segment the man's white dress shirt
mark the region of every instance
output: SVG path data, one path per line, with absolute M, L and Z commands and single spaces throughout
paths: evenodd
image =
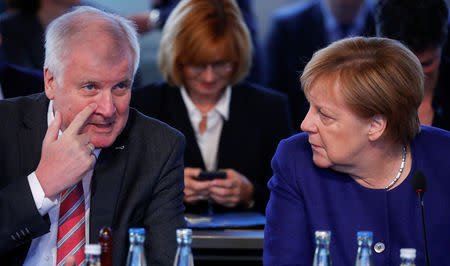
M 38 212 L 43 216 L 48 213 L 51 223 L 50 232 L 32 240 L 32 242 L 26 258 L 23 265 L 36 266 L 41 266 L 56 265 L 56 259 L 57 249 L 56 249 L 58 229 L 59 207 L 60 206 L 59 197 L 55 199 L 50 199 L 46 197 L 34 171 L 28 176 L 28 180 Z M 83 188 L 85 200 L 85 221 L 86 243 L 89 243 L 89 225 L 90 203 L 90 194 L 91 196 L 90 186 L 93 170 L 92 168 L 82 179 Z M 50 101 L 47 118 L 49 126 L 54 119 L 53 108 L 53 101 Z M 94 153 L 98 159 L 101 149 L 95 149 Z M 63 133 L 59 130 L 59 136 Z

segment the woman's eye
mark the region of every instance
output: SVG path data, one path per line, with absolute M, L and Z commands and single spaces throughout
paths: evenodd
M 319 110 L 319 114 L 322 119 L 326 120 L 330 120 L 333 118 L 324 113 L 320 111 Z

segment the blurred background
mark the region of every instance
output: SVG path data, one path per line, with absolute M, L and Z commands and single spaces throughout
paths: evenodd
M 147 84 L 150 82 L 158 81 L 162 79 L 159 73 L 156 58 L 158 50 L 160 34 L 160 31 L 154 31 L 141 36 L 141 53 L 140 72 L 143 74 L 140 76 L 142 84 Z M 291 4 L 300 1 L 298 0 L 253 0 L 253 8 L 258 24 L 258 37 L 262 42 L 268 29 L 272 12 L 279 7 Z M 126 1 L 120 0 L 89 0 L 90 3 L 93 3 L 97 6 L 105 7 L 109 10 L 117 12 L 121 14 L 130 14 L 150 9 L 150 4 L 148 0 L 130 0 Z
M 158 29 L 149 33 L 144 34 L 140 36 L 141 50 L 141 56 L 139 82 L 142 84 L 147 84 L 151 82 L 159 81 L 162 79 L 157 66 L 157 61 L 156 57 L 158 52 L 159 41 L 161 33 Z M 268 30 L 273 12 L 278 8 L 300 2 L 313 1 L 311 0 L 252 0 L 254 15 L 257 21 L 257 35 L 261 44 L 263 44 Z M 128 15 L 139 12 L 150 10 L 151 6 L 150 0 L 130 0 L 126 1 L 120 0 L 82 0 L 97 7 L 98 7 L 124 15 Z M 5 2 L 6 0 L 0 0 L 0 12 L 4 12 Z M 446 0 L 449 5 L 450 5 L 450 0 Z M 70 1 L 70 0 L 58 0 L 61 1 Z M 368 0 L 373 2 L 377 0 Z

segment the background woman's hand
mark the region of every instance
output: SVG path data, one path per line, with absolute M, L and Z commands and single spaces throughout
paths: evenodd
M 254 188 L 251 182 L 245 176 L 238 172 L 233 169 L 226 169 L 224 170 L 227 174 L 226 179 L 215 179 L 211 181 L 211 185 L 209 189 L 210 194 L 209 196 L 217 203 L 224 206 L 229 207 L 234 207 L 240 203 L 244 203 L 248 207 L 253 200 L 253 196 Z
M 199 200 L 203 200 L 208 199 L 210 194 L 209 190 L 212 181 L 197 181 L 196 178 L 200 174 L 201 170 L 200 168 L 194 168 L 186 167 L 184 170 L 184 177 L 185 187 L 184 192 L 185 194 L 184 201 L 188 203 L 193 203 Z

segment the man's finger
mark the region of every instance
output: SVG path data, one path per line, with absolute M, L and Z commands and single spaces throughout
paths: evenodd
M 62 120 L 60 112 L 56 111 L 55 114 L 54 119 L 50 125 L 48 127 L 46 134 L 44 138 L 44 143 L 56 141 L 58 138 L 59 131 L 61 126 Z
M 65 266 L 76 266 L 76 261 L 74 256 L 69 256 L 66 261 L 65 264 Z
M 90 153 L 93 153 L 95 149 L 95 147 L 92 143 L 88 143 L 87 146 L 90 150 Z
M 82 111 L 77 114 L 70 124 L 66 130 L 67 134 L 78 135 L 85 124 L 85 123 L 92 113 L 96 110 L 98 104 L 92 103 L 88 105 L 82 110 Z

